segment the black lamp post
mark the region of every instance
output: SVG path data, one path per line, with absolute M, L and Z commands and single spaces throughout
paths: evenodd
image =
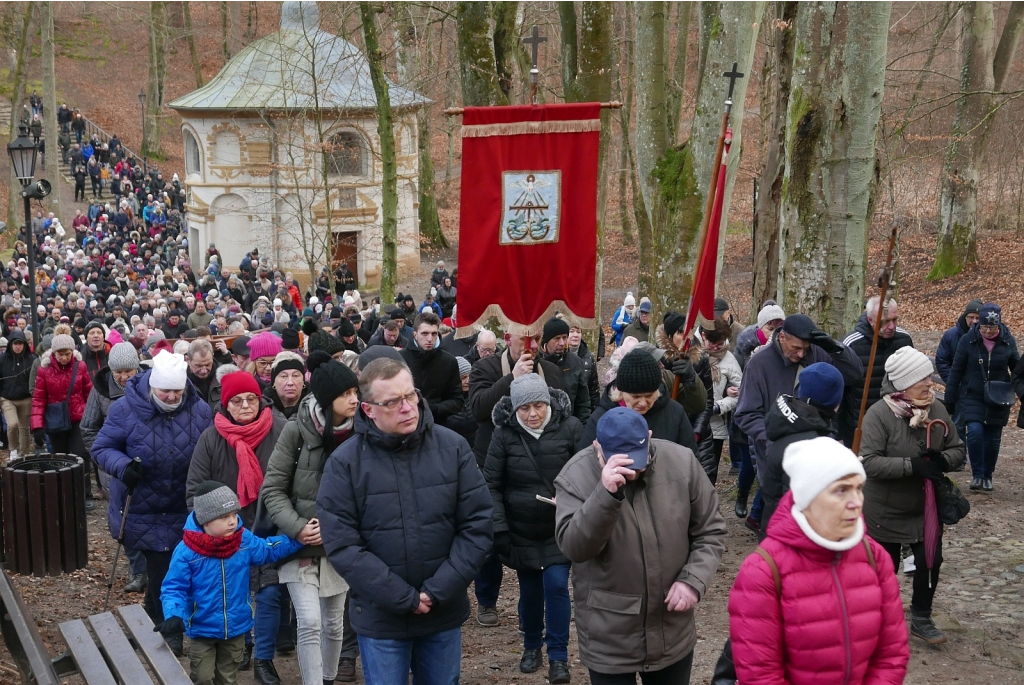
M 29 296 L 34 347 L 38 345 L 40 331 L 35 300 L 35 259 L 30 200 L 42 198 L 49 194 L 51 186 L 45 181 L 32 185 L 38 149 L 30 137 L 29 139 L 27 126 L 21 124 L 18 137 L 8 143 L 7 147 L 14 172 L 23 188 L 21 193 L 24 203 L 29 289 Z
M 142 152 L 144 167 L 144 173 L 148 175 L 147 153 L 145 119 L 145 105 L 147 97 L 144 89 L 140 89 L 138 96 L 142 118 Z

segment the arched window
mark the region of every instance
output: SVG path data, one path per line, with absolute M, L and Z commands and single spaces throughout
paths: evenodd
M 185 162 L 186 174 L 201 174 L 201 157 L 198 143 L 194 135 L 189 131 L 185 129 L 184 134 Z
M 367 172 L 367 155 L 364 143 L 360 135 L 353 132 L 343 132 L 335 135 L 330 138 L 327 145 L 327 172 L 328 176 L 342 175 L 347 176 L 365 176 Z
M 214 162 L 218 165 L 238 165 L 240 161 L 240 154 L 238 137 L 234 132 L 228 131 L 222 131 L 216 134 L 214 145 Z

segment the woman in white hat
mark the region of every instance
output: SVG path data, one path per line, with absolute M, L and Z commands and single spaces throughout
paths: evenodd
M 825 436 L 791 444 L 784 453 L 783 467 L 790 480 L 790 490 L 783 497 L 762 545 L 744 561 L 729 596 L 730 634 L 738 683 L 786 683 L 793 685 L 842 682 L 851 685 L 903 682 L 910 653 L 899 588 L 891 558 L 880 545 L 866 536 L 863 514 L 865 471 L 857 457 L 844 445 Z
M 911 633 L 931 644 L 945 643 L 946 638 L 935 626 L 931 618 L 932 604 L 941 564 L 941 525 L 934 518 L 931 526 L 926 525 L 925 483 L 942 478 L 942 474 L 958 467 L 965 460 L 965 448 L 943 403 L 935 401 L 931 378 L 933 367 L 927 356 L 911 347 L 903 347 L 886 360 L 880 400 L 873 405 L 864 416 L 860 452 L 868 479 L 865 489 L 865 517 L 870 535 L 882 545 L 892 558 L 894 568 L 899 564 L 901 545 L 909 545 L 913 553 L 915 566 L 911 604 Z M 938 426 L 931 429 L 931 449 L 926 449 L 928 424 L 933 420 L 945 421 L 949 432 L 947 436 Z M 931 560 L 926 553 L 926 543 L 935 549 Z M 927 534 L 935 536 L 929 542 Z

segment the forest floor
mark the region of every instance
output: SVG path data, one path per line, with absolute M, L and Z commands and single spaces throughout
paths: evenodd
M 995 476 L 996 490 L 990 494 L 969 493 L 973 511 L 962 523 L 946 529 L 942 572 L 935 601 L 937 622 L 950 638 L 948 644 L 932 649 L 914 638 L 907 683 L 935 685 L 958 683 L 1019 683 L 1024 657 L 1024 527 L 1024 434 L 1012 423 L 1004 432 L 1002 454 Z M 933 353 L 941 331 L 953 323 L 967 300 L 976 296 L 1001 302 L 1009 326 L 1015 331 L 1022 323 L 1018 273 L 1022 249 L 1010 234 L 983 237 L 978 251 L 991 259 L 936 287 L 924 281 L 934 236 L 906 235 L 901 243 L 900 321 L 923 351 Z M 106 507 L 101 503 L 89 516 L 89 563 L 85 569 L 59 577 L 12 576 L 53 655 L 63 650 L 58 623 L 101 612 L 115 547 L 106 526 Z M 728 632 L 727 594 L 741 562 L 756 546 L 755 538 L 732 513 L 736 478 L 723 474 L 717 486 L 721 509 L 729 525 L 728 547 L 712 588 L 697 608 L 697 635 L 693 683 L 706 683 Z M 546 670 L 527 676 L 517 670 L 522 647 L 516 619 L 517 590 L 514 573 L 507 571 L 498 607 L 500 626 L 484 629 L 472 618 L 464 625 L 462 679 L 464 683 L 544 683 Z M 728 236 L 722 293 L 733 305 L 738 320 L 747 320 L 751 259 L 750 237 Z M 635 291 L 636 249 L 621 245 L 619 233 L 610 234 L 602 312 L 606 321 L 628 288 Z M 443 258 L 455 264 L 455 249 L 423 254 L 423 271 L 400 282 L 399 290 L 419 294 L 424 291 L 434 259 Z M 275 660 L 284 682 L 299 683 L 297 663 L 293 654 Z M 574 683 L 587 683 L 586 670 L 579 661 L 573 628 L 569 652 Z M 119 591 L 127 580 L 126 562 L 121 557 L 113 604 L 142 601 L 139 595 L 125 596 Z M 14 682 L 12 656 L 0 647 L 0 683 Z M 910 578 L 901 576 L 904 604 L 909 604 Z M 966 493 L 970 473 L 952 474 Z M 241 685 L 253 683 L 251 672 L 239 675 Z M 872 248 L 873 263 L 880 260 L 878 244 Z M 75 676 L 65 682 L 81 683 Z

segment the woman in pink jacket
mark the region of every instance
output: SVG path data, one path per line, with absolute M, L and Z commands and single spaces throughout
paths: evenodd
M 783 497 L 762 546 L 744 561 L 729 596 L 730 631 L 738 684 L 793 685 L 828 683 L 851 685 L 901 684 L 904 680 L 909 655 L 908 640 L 899 587 L 890 556 L 876 542 L 865 536 L 862 513 L 865 472 L 857 457 L 841 444 L 824 436 L 788 446 L 782 465 L 790 480 L 790 491 Z

